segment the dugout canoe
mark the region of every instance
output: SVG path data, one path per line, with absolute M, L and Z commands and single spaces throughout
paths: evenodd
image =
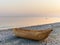
M 14 28 L 13 31 L 16 37 L 20 37 L 33 40 L 43 40 L 47 38 L 52 31 L 52 29 L 39 30 L 30 30 L 22 28 Z

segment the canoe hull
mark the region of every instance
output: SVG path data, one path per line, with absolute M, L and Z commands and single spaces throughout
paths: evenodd
M 34 40 L 42 40 L 46 39 L 49 35 L 51 33 L 52 29 L 40 30 L 26 30 L 21 28 L 17 29 L 19 28 L 14 28 L 13 30 L 15 34 L 17 37 L 21 37 Z

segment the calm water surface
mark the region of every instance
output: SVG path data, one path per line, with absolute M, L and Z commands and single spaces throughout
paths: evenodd
M 26 26 L 37 25 L 48 24 L 49 23 L 60 22 L 60 18 L 53 17 L 55 18 L 47 17 L 49 18 L 43 17 L 27 17 L 15 16 L 0 16 L 0 29 L 10 28 L 15 27 L 21 27 Z

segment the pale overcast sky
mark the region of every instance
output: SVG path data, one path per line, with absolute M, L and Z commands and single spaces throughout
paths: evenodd
M 29 15 L 34 16 L 35 14 L 35 16 L 39 15 L 37 16 L 43 16 L 41 15 L 46 16 L 52 16 L 53 13 L 53 16 L 59 16 L 60 14 L 60 0 L 0 0 L 0 16 L 15 16 L 19 15 L 19 16 L 23 15 L 24 17 L 26 15 L 31 16 Z
M 60 22 L 60 0 L 0 0 L 0 26 L 1 28 L 8 27 L 10 28 L 10 25 L 11 27 L 20 27 L 20 26 L 23 27 L 23 26 L 40 25 L 40 24 L 48 24 L 48 23 Z M 45 15 L 47 18 L 45 18 Z M 54 18 L 51 18 L 54 17 Z M 42 17 L 42 16 L 44 16 Z M 6 16 L 6 17 L 5 16 Z M 22 17 L 21 17 L 22 16 Z M 44 18 L 43 18 L 44 17 Z M 58 18 L 59 17 L 59 18 Z

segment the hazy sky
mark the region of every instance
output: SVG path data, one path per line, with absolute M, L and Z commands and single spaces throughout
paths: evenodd
M 20 27 L 20 26 L 40 25 L 40 24 L 47 24 L 47 23 L 60 22 L 60 0 L 0 0 L 0 27 L 3 27 L 3 28 L 7 26 L 7 27 L 12 26 L 12 27 Z M 45 15 L 47 18 L 45 18 Z M 42 16 L 44 16 L 44 18 Z M 53 16 L 54 18 L 52 18 Z M 7 16 L 5 17 L 5 16 Z M 50 16 L 48 17 L 48 16 Z M 20 17 L 19 16 L 20 16 Z M 22 16 L 22 17 L 21 17 Z M 50 18 L 49 17 L 50 17 Z M 59 17 L 59 18 L 58 18 Z
M 32 17 L 33 13 L 36 17 L 38 15 L 39 16 L 43 16 L 41 15 L 46 16 L 53 16 L 51 15 L 55 16 L 59 16 L 60 14 L 60 0 L 0 0 L 0 16 L 4 15 L 3 16 L 9 15 L 8 16 L 12 15 L 10 16 L 21 15 L 19 16 L 24 15 L 22 16 L 27 15 L 31 15 Z

